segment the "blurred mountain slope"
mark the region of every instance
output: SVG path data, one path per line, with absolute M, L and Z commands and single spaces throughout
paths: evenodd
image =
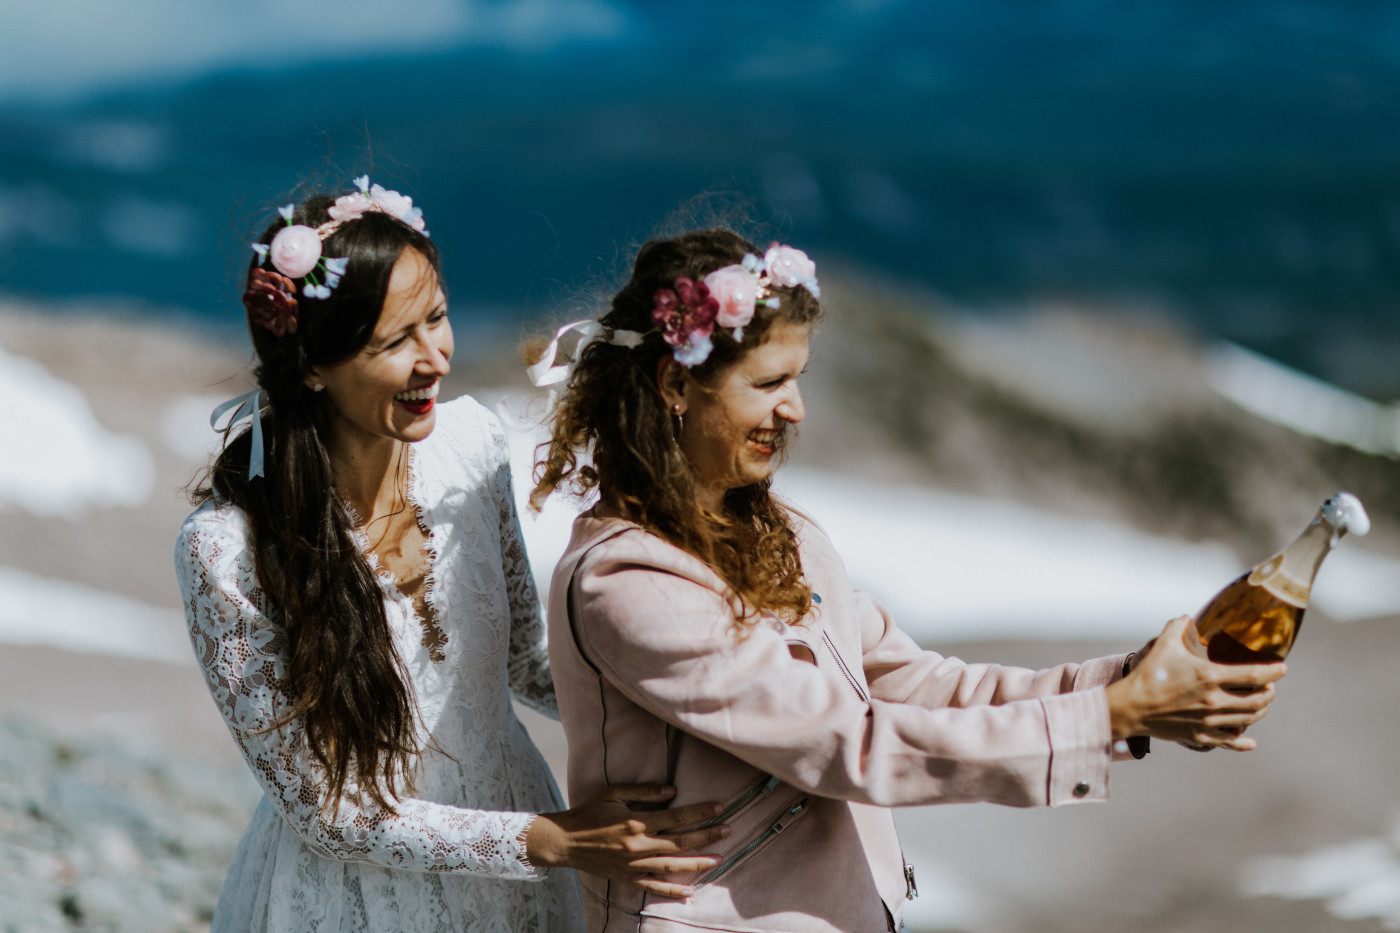
M 1400 548 L 1400 482 L 1395 459 L 1312 438 L 1264 420 L 1218 396 L 1209 386 L 1204 368 L 1210 342 L 1150 308 L 1110 308 L 1052 302 L 995 316 L 965 316 L 944 299 L 856 274 L 826 273 L 822 282 L 831 317 L 820 335 L 809 377 L 811 401 L 798 456 L 806 463 L 1031 503 L 1071 514 L 1119 520 L 1151 533 L 1191 540 L 1221 540 L 1235 548 L 1244 564 L 1254 563 L 1293 537 L 1327 495 L 1343 488 L 1359 495 L 1370 511 L 1376 531 L 1366 546 L 1394 553 Z

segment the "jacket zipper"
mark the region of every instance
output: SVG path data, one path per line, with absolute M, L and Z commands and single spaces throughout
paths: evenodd
M 822 639 L 837 665 L 859 698 L 865 702 L 869 702 L 869 696 L 861 687 L 837 650 L 828 633 L 823 630 Z M 918 896 L 914 867 L 906 858 L 892 811 L 891 818 L 897 845 L 899 849 L 906 888 L 906 899 L 911 900 Z
M 823 641 L 846 679 L 857 695 L 862 701 L 869 702 L 869 697 L 861 687 L 837 650 L 828 633 L 823 630 L 822 637 Z
M 695 884 L 695 888 L 708 885 L 722 876 L 773 836 L 783 832 L 808 806 L 811 797 L 803 797 L 784 812 L 766 829 L 758 836 Z
M 709 828 L 723 822 L 756 797 L 760 792 L 766 797 L 770 796 L 780 781 L 776 776 L 765 776 L 725 807 L 721 813 L 700 825 L 699 828 Z

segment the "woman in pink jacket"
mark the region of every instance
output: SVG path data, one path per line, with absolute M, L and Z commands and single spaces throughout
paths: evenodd
M 1241 732 L 1265 713 L 1283 665 L 1221 667 L 1196 658 L 1181 642 L 1186 620 L 1177 619 L 1143 652 L 1038 671 L 965 663 L 920 649 L 871 598 L 852 589 L 839 557 L 816 522 L 770 493 L 771 474 L 804 408 L 798 385 L 820 309 L 815 267 L 802 251 L 775 244 L 764 253 L 732 232 L 712 230 L 645 244 L 631 277 L 601 321 L 570 325 L 582 335 L 574 366 L 553 365 L 558 341 L 531 370 L 537 384 L 566 382 L 533 501 L 537 504 L 560 486 L 598 494 L 598 504 L 576 520 L 570 547 L 554 573 L 548 618 L 551 661 L 569 746 L 570 797 L 581 800 L 617 783 L 664 782 L 678 789 L 672 806 L 714 799 L 728 802 L 712 823 L 729 826 L 730 835 L 710 849 L 721 861 L 688 879 L 689 897 L 667 898 L 593 878 L 582 878 L 589 930 L 655 933 L 704 930 L 875 933 L 899 929 L 904 902 L 915 893 L 914 871 L 904 858 L 888 807 L 969 801 L 1050 807 L 1107 798 L 1109 761 L 1128 754 L 1124 740 L 1150 735 L 1204 747 L 1253 748 Z

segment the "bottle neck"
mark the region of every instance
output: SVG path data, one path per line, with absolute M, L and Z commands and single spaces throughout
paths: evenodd
M 1345 532 L 1340 531 L 1321 517 L 1316 517 L 1293 542 L 1276 555 L 1268 564 L 1279 558 L 1278 568 L 1292 580 L 1310 589 L 1317 576 L 1317 570 Z

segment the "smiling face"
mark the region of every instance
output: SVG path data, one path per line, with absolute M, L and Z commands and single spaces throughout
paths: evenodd
M 729 367 L 719 372 L 709 385 L 701 385 L 669 357 L 662 359 L 661 392 L 672 412 L 679 404 L 684 422 L 679 444 L 694 472 L 701 506 L 718 512 L 725 491 L 764 481 L 774 471 L 776 458 L 793 426 L 802 420 L 805 412 L 797 381 L 807 364 L 811 327 L 779 320 L 770 328 L 763 343 Z
M 304 379 L 308 386 L 323 385 L 325 398 L 333 414 L 333 447 L 340 449 L 392 441 L 413 442 L 428 437 L 435 424 L 434 404 L 441 378 L 449 374 L 454 335 L 447 317 L 447 303 L 436 274 L 423 256 L 412 248 L 404 250 L 393 267 L 385 299 L 374 332 L 365 346 L 340 363 L 313 368 Z

